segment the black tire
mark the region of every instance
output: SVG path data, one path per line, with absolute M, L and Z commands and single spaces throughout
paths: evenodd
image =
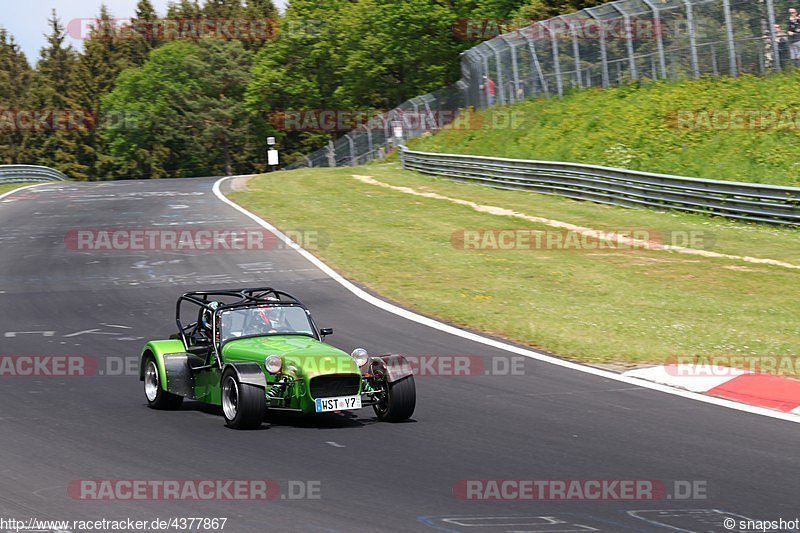
M 221 397 L 223 412 L 227 427 L 242 430 L 259 428 L 262 424 L 266 413 L 266 406 L 265 391 L 259 387 L 241 382 L 237 373 L 230 369 L 224 372 L 221 381 Z
M 416 400 L 416 393 L 414 377 L 410 375 L 398 381 L 387 384 L 387 389 L 386 400 L 380 404 L 374 406 L 375 413 L 381 421 L 390 422 L 401 422 L 410 418 L 413 414 L 415 410 Z
M 146 399 L 150 408 L 158 410 L 176 410 L 180 408 L 183 402 L 183 397 L 164 391 L 161 385 L 157 364 L 153 356 L 146 356 L 144 363 L 144 388 Z

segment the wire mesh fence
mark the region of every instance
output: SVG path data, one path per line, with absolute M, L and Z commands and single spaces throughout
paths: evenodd
M 526 98 L 563 96 L 568 91 L 599 87 L 605 88 L 645 80 L 678 80 L 692 77 L 748 74 L 761 75 L 800 66 L 800 19 L 790 13 L 800 0 L 621 0 L 543 21 L 537 21 L 485 41 L 463 53 L 461 57 L 462 79 L 447 88 L 411 99 L 347 134 L 289 167 L 327 167 L 355 165 L 382 158 L 401 141 L 394 136 L 394 125 L 402 125 L 402 137 L 407 139 L 431 132 L 456 119 L 463 110 L 510 104 Z

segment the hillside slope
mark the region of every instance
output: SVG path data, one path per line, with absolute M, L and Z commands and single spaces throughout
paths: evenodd
M 762 78 L 753 77 L 700 79 L 673 83 L 661 82 L 601 90 L 597 89 L 572 93 L 561 99 L 538 99 L 467 115 L 458 125 L 410 142 L 409 147 L 420 150 L 587 163 L 705 178 L 800 186 L 800 73 L 789 73 Z

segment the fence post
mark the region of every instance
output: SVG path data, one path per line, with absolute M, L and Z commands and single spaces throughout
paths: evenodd
M 604 22 L 594 14 L 592 9 L 588 8 L 584 10 L 600 25 L 600 40 L 601 62 L 602 84 L 604 88 L 608 88 L 610 84 L 608 66 L 606 43 L 606 30 Z
M 633 45 L 633 30 L 628 13 L 624 11 L 614 3 L 609 4 L 622 15 L 625 28 L 626 40 L 626 49 L 628 56 L 630 76 L 633 81 L 638 80 L 638 72 L 635 60 L 635 55 Z
M 517 37 L 512 37 L 511 41 L 507 41 L 509 45 L 511 53 L 512 61 L 513 88 L 512 102 L 515 102 L 520 92 L 520 85 L 518 63 L 517 59 L 517 55 L 516 42 L 513 40 Z
M 366 131 L 368 139 L 368 146 L 369 154 L 372 154 L 374 147 L 373 149 L 373 144 L 372 129 L 370 124 L 367 124 L 366 129 Z
M 309 156 L 304 156 L 304 158 L 306 162 L 308 167 L 313 168 L 313 163 Z
M 550 35 L 554 68 L 558 95 L 563 97 L 563 83 L 558 52 L 557 36 L 553 30 L 541 22 L 538 24 L 542 25 Z
M 350 162 L 351 166 L 357 166 L 357 159 L 355 154 L 355 150 L 354 141 L 350 135 L 350 133 L 344 135 L 347 140 L 349 145 L 350 158 Z
M 506 103 L 505 98 L 504 83 L 502 74 L 500 53 L 493 44 L 494 39 L 486 41 L 487 46 L 491 49 L 494 55 L 496 64 L 496 73 L 497 81 L 495 87 L 495 98 L 499 97 L 499 102 L 501 105 Z
M 730 71 L 731 76 L 737 77 L 738 73 L 736 61 L 736 53 L 734 36 L 732 19 L 731 15 L 730 0 L 723 0 L 723 7 L 725 22 L 728 47 L 728 51 Z
M 770 32 L 770 37 L 772 45 L 773 61 L 775 70 L 779 72 L 782 70 L 781 64 L 780 49 L 775 29 L 776 21 L 774 5 L 774 0 L 766 0 L 766 6 L 768 14 L 768 20 Z
M 333 168 L 337 166 L 336 160 L 335 147 L 333 141 L 328 141 L 328 152 L 327 156 L 328 160 L 328 166 Z
M 583 82 L 581 74 L 580 48 L 576 29 L 573 21 L 568 21 L 572 37 L 572 42 L 574 61 L 574 66 L 576 74 L 576 86 L 579 88 L 583 88 Z
M 660 17 L 660 12 L 657 6 L 650 0 L 643 0 L 646 5 L 652 10 L 654 18 L 654 27 L 656 35 L 656 41 L 659 60 L 660 71 L 662 79 L 666 79 L 667 75 L 666 66 L 666 62 L 662 32 L 665 30 Z
M 482 49 L 480 54 L 482 59 L 483 71 L 485 73 L 482 75 L 488 78 L 490 73 L 488 63 L 487 57 L 483 54 Z M 482 96 L 482 102 L 486 103 L 485 107 L 488 107 L 488 88 L 484 83 L 484 88 L 481 92 Z M 483 82 L 483 80 L 480 81 Z
M 696 40 L 696 27 L 694 21 L 693 6 L 691 2 L 693 0 L 683 0 L 685 6 L 690 45 L 690 56 L 693 75 L 696 78 L 700 76 L 698 54 Z
M 547 82 L 544 77 L 535 47 L 533 40 L 533 35 L 529 39 L 526 35 L 526 38 L 531 55 L 531 59 L 533 66 L 534 72 L 538 75 L 540 82 L 541 87 L 545 94 L 549 96 L 549 90 Z M 533 25 L 528 27 L 533 29 Z M 535 82 L 534 85 L 535 88 Z

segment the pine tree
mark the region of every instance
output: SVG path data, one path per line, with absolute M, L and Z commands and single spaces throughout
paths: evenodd
M 195 20 L 201 18 L 202 13 L 202 9 L 197 0 L 180 0 L 180 2 L 171 2 L 168 7 L 167 18 L 172 20 L 176 19 L 183 20 Z
M 242 5 L 241 0 L 207 0 L 203 7 L 203 13 L 205 17 L 212 19 L 229 19 L 240 18 L 245 13 Z
M 26 163 L 21 158 L 21 152 L 25 139 L 25 133 L 17 129 L 17 113 L 26 107 L 26 100 L 32 78 L 32 71 L 24 55 L 12 36 L 7 33 L 5 29 L 0 28 L 0 118 L 0 164 Z
M 51 31 L 47 38 L 47 45 L 41 50 L 33 85 L 29 97 L 29 109 L 36 113 L 51 117 L 68 117 L 62 121 L 53 118 L 47 126 L 37 128 L 26 134 L 26 142 L 21 155 L 26 160 L 53 167 L 75 179 L 84 180 L 89 178 L 90 168 L 84 163 L 85 157 L 82 138 L 84 128 L 91 127 L 86 118 L 86 112 L 75 100 L 74 83 L 77 74 L 78 56 L 70 45 L 65 46 L 65 31 L 54 9 L 49 23 Z
M 139 0 L 135 11 L 135 15 L 131 22 L 131 27 L 128 34 L 124 36 L 128 41 L 128 54 L 130 61 L 133 65 L 141 65 L 146 61 L 150 51 L 160 45 L 161 43 L 158 39 L 159 30 L 157 26 L 158 22 L 158 15 L 150 0 Z
M 96 24 L 84 46 L 84 52 L 80 57 L 74 75 L 73 91 L 75 104 L 85 111 L 91 119 L 90 129 L 81 132 L 82 156 L 81 163 L 92 169 L 92 175 L 102 177 L 105 170 L 101 168 L 99 163 L 102 158 L 103 144 L 97 130 L 107 127 L 124 127 L 124 116 L 104 117 L 100 114 L 102 97 L 112 90 L 121 71 L 131 66 L 127 45 L 129 41 L 121 39 L 121 32 L 115 25 L 113 19 L 106 6 L 102 5 Z

